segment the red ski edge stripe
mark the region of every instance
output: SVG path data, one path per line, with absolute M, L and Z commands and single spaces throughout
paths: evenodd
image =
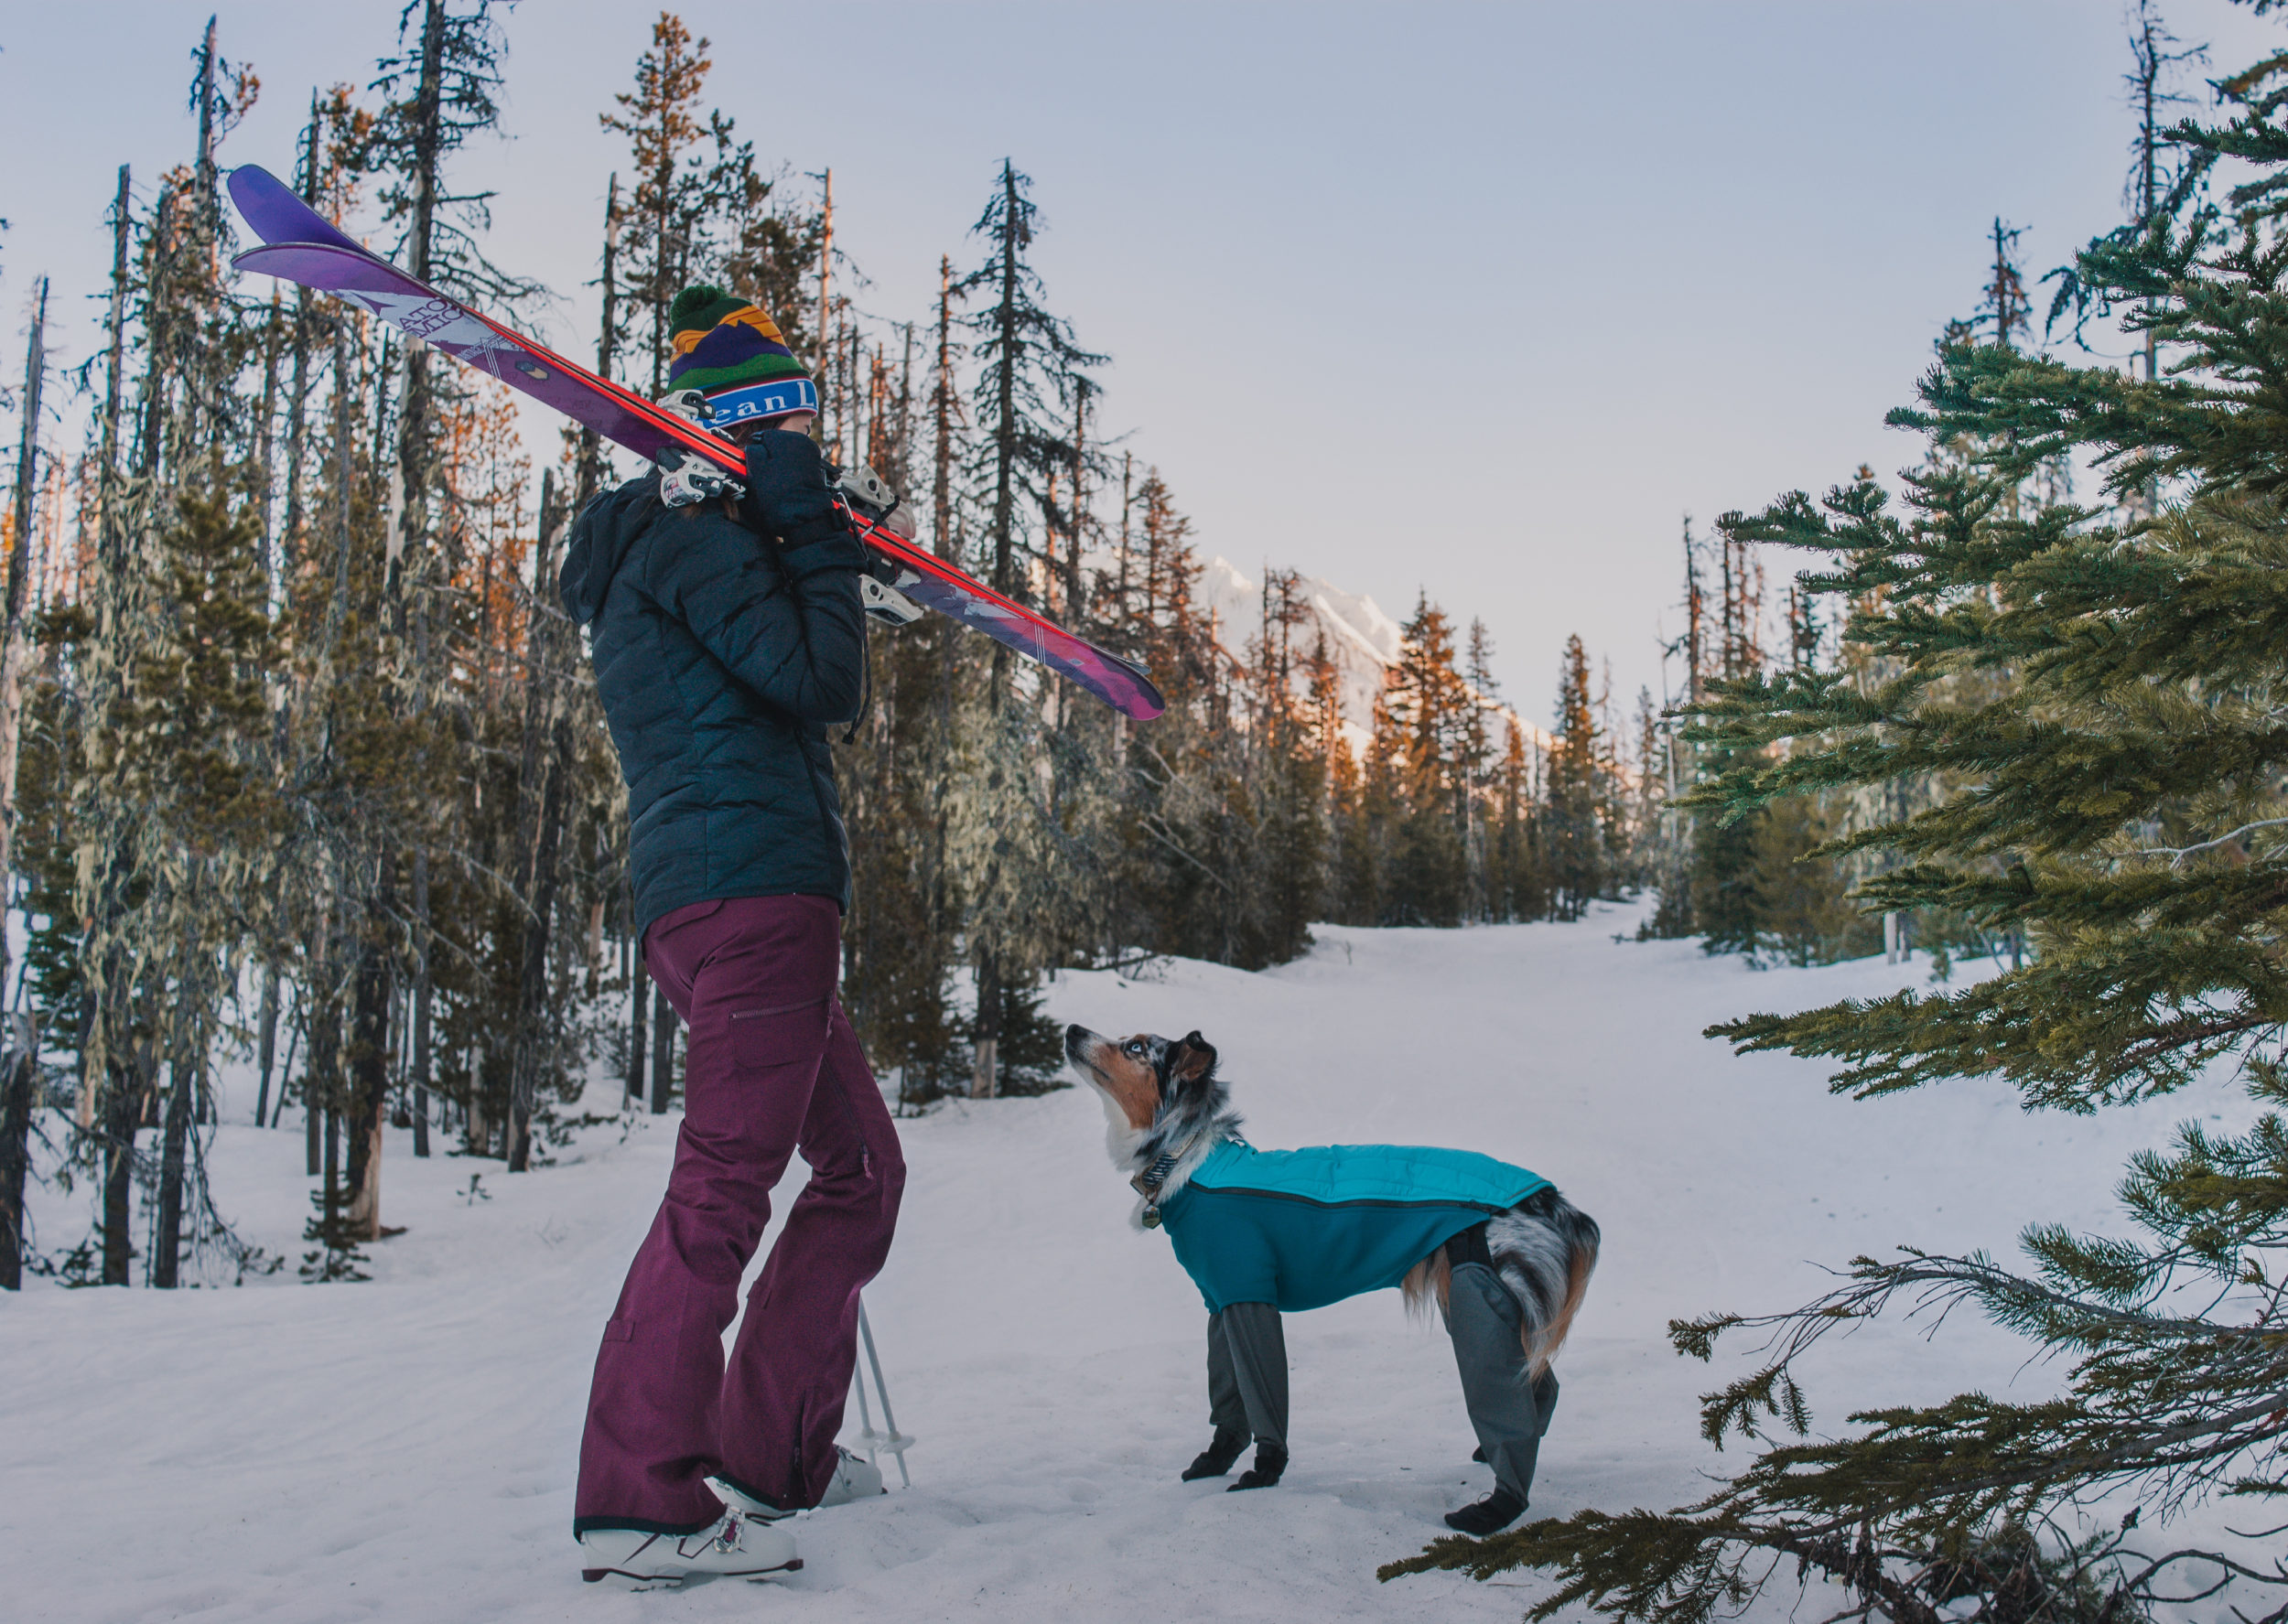
M 1105 651 L 924 551 L 879 523 L 852 512 L 852 523 L 867 544 L 971 599 L 997 608 L 1040 640 L 1057 646 L 1063 659 L 1091 658 L 1139 683 L 1155 704 L 1149 713 L 1130 712 L 1146 720 L 1161 714 L 1164 704 L 1147 671 L 1121 656 Z M 448 301 L 513 346 L 601 394 L 670 439 L 731 473 L 743 476 L 746 462 L 736 446 L 604 377 L 592 372 L 529 337 L 459 301 Z M 347 249 L 399 279 L 425 285 L 364 245 L 347 240 Z M 343 243 L 265 241 L 263 247 L 275 249 L 305 248 L 333 254 L 346 252 Z

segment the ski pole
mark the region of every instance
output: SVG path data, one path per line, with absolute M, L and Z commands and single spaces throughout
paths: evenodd
M 900 1433 L 896 1425 L 870 1327 L 861 1298 L 858 1309 L 859 1328 L 878 1393 L 881 1400 L 887 1433 L 879 1446 L 897 1457 L 902 1487 L 912 1487 L 903 1452 L 916 1440 Z M 862 1419 L 864 1415 L 863 1381 L 861 1376 L 860 1386 Z
M 860 1441 L 865 1447 L 869 1463 L 879 1464 L 874 1460 L 878 1451 L 875 1441 L 881 1436 L 876 1433 L 871 1421 L 867 1393 L 864 1371 L 854 1371 L 854 1388 L 861 1419 Z

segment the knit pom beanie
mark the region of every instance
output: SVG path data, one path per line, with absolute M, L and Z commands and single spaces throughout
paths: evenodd
M 697 389 L 707 395 L 713 426 L 818 409 L 817 389 L 785 343 L 779 328 L 761 307 L 718 286 L 699 284 L 681 291 L 671 307 L 670 320 L 674 355 L 667 376 L 673 389 Z

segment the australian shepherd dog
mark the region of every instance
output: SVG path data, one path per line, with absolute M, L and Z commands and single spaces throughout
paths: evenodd
M 1462 1263 L 1483 1263 L 1515 1306 L 1515 1346 L 1506 1341 L 1511 1317 L 1495 1294 L 1506 1354 L 1464 1353 L 1462 1331 L 1454 1331 L 1466 1396 L 1481 1436 L 1481 1458 L 1496 1459 L 1498 1500 L 1502 1444 L 1490 1434 L 1472 1383 L 1472 1358 L 1486 1370 L 1480 1385 L 1530 1386 L 1544 1394 L 1537 1426 L 1545 1427 L 1556 1386 L 1548 1370 L 1581 1306 L 1600 1250 L 1599 1226 L 1538 1177 L 1487 1159 L 1470 1159 L 1521 1178 L 1533 1191 L 1503 1210 L 1481 1204 L 1482 1225 L 1469 1225 L 1467 1211 L 1443 1221 L 1463 1229 L 1419 1257 L 1404 1253 L 1375 1284 L 1387 1285 L 1400 1267 L 1399 1287 L 1409 1313 L 1425 1317 L 1435 1306 L 1452 1328 L 1453 1270 Z M 1147 1034 L 1115 1039 L 1074 1025 L 1065 1031 L 1065 1054 L 1074 1070 L 1095 1089 L 1107 1113 L 1106 1148 L 1115 1166 L 1138 1193 L 1131 1221 L 1139 1229 L 1157 1225 L 1203 1163 L 1225 1144 L 1245 1145 L 1226 1084 L 1217 1077 L 1215 1050 L 1196 1030 L 1177 1040 Z M 1290 1252 L 1309 1253 L 1313 1231 L 1293 1226 L 1373 1221 L 1300 1200 L 1286 1205 Z M 1387 1151 L 1402 1176 L 1408 1158 L 1452 1157 L 1455 1153 L 1397 1147 L 1343 1147 L 1339 1155 L 1371 1157 Z M 1267 1486 L 1286 1465 L 1283 1437 L 1267 1476 L 1235 1487 Z M 1282 1342 L 1276 1347 L 1279 1412 L 1286 1410 Z M 1516 1504 L 1495 1527 L 1522 1511 L 1525 1483 L 1512 1471 Z M 1186 1477 L 1210 1475 L 1214 1447 Z M 1531 1475 L 1532 1444 L 1521 1444 L 1524 1478 Z M 1405 1201 L 1350 1202 L 1351 1207 L 1403 1207 Z M 1238 1451 L 1234 1444 L 1212 1475 L 1220 1475 Z M 1529 1405 L 1524 1425 L 1538 1436 Z M 1468 1528 L 1466 1511 L 1448 1520 Z M 1321 1153 L 1276 1153 L 1266 1160 Z M 1258 1435 L 1258 1474 L 1267 1466 Z M 1198 1190 L 1212 1188 L 1205 1173 Z M 1481 1283 L 1480 1297 L 1495 1288 Z

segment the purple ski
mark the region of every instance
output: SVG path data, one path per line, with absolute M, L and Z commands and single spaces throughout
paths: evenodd
M 624 447 L 653 460 L 673 447 L 704 456 L 734 474 L 743 474 L 743 457 L 732 445 L 426 285 L 339 231 L 266 170 L 247 165 L 232 172 L 228 188 L 242 216 L 265 245 L 235 257 L 240 269 L 280 277 L 354 302 L 390 325 L 544 403 Z M 1165 703 L 1143 668 L 1070 633 L 855 511 L 851 521 L 863 541 L 892 566 L 888 584 L 914 600 L 993 639 L 1076 683 L 1127 715 L 1148 720 L 1161 715 Z

